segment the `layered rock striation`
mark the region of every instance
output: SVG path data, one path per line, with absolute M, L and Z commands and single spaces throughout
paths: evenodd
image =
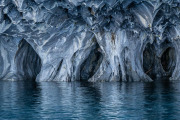
M 73 81 L 77 80 L 88 81 L 151 81 L 158 77 L 167 77 L 171 80 L 180 80 L 180 0 L 0 0 L 0 79 L 5 80 L 16 80 L 35 79 L 38 81 Z

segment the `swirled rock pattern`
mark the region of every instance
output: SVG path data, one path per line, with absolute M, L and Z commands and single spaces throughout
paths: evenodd
M 180 80 L 180 0 L 0 0 L 0 78 L 3 80 L 12 80 L 35 79 L 38 81 L 73 81 L 77 80 L 90 81 L 151 81 L 158 77 L 168 77 L 172 80 Z

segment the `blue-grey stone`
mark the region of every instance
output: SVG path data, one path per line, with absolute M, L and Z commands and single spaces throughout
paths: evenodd
M 158 77 L 167 77 L 171 80 L 180 80 L 180 32 L 180 0 L 0 0 L 0 79 L 5 80 L 16 80 L 35 79 L 38 81 L 73 81 L 77 80 L 94 81 L 151 81 Z

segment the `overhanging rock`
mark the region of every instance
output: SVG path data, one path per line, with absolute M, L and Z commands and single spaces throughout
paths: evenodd
M 151 81 L 158 77 L 168 77 L 172 80 L 180 80 L 180 0 L 1 0 L 0 3 L 0 64 L 0 78 L 4 80 L 36 79 L 38 81 L 73 81 L 77 80 L 90 81 Z

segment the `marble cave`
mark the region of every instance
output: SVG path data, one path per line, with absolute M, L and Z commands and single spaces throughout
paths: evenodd
M 25 80 L 32 79 L 38 81 L 88 81 L 92 82 L 101 81 L 153 81 L 157 78 L 167 78 L 171 81 L 180 80 L 180 0 L 0 0 L 0 80 Z

